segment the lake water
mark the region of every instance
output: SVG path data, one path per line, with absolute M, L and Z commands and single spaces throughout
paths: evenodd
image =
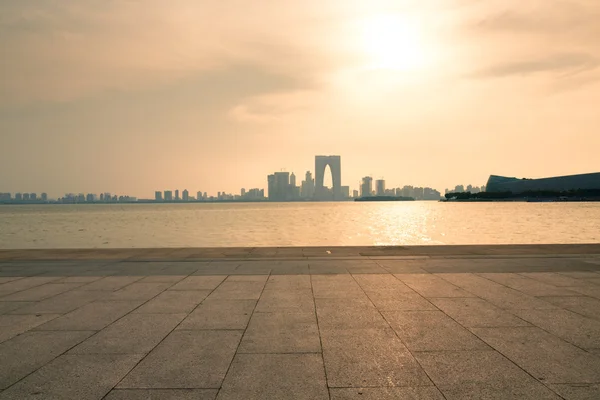
M 342 203 L 273 203 L 197 204 L 54 205 L 0 206 L 0 248 L 92 248 L 125 247 L 225 247 L 356 245 L 434 245 L 441 244 L 594 243 L 600 241 L 600 203 L 473 203 L 395 202 L 363 203 L 346 202 Z

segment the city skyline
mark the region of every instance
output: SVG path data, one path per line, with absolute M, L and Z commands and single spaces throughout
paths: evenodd
M 264 187 L 264 173 L 283 168 L 300 176 L 309 168 L 305 162 L 316 154 L 341 154 L 346 161 L 340 180 L 355 189 L 363 176 L 384 177 L 389 187 L 411 182 L 444 190 L 460 182 L 482 185 L 490 174 L 535 178 L 598 171 L 600 81 L 599 18 L 600 2 L 587 0 L 549 2 L 544 0 L 438 1 L 342 0 L 293 2 L 286 0 L 253 4 L 251 14 L 237 0 L 218 2 L 183 0 L 175 2 L 76 2 L 41 0 L 0 2 L 0 46 L 3 50 L 0 84 L 0 186 L 7 192 L 46 192 L 55 196 L 72 191 L 94 192 L 99 189 L 141 197 L 150 197 L 157 188 L 194 187 L 209 192 L 235 192 L 242 187 Z

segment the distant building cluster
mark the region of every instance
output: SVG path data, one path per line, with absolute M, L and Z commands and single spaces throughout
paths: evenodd
M 441 193 L 433 188 L 427 187 L 415 187 L 408 185 L 402 187 L 390 188 L 386 188 L 386 181 L 382 179 L 375 180 L 375 189 L 373 189 L 373 177 L 367 176 L 362 178 L 360 189 L 360 197 L 383 196 L 400 197 L 413 198 L 416 200 L 441 200 Z M 358 193 L 355 190 L 355 198 Z
M 469 192 L 473 194 L 478 193 L 485 192 L 486 190 L 486 186 L 484 185 L 480 186 L 482 187 L 477 186 L 473 186 L 469 184 L 465 187 L 464 185 L 456 185 L 454 189 L 447 189 L 445 190 L 445 194 L 452 193 L 460 193 Z
M 93 203 L 125 203 L 138 202 L 136 197 L 120 195 L 113 195 L 107 192 L 99 195 L 91 193 L 86 194 L 82 193 L 77 194 L 71 193 L 66 194 L 62 197 L 55 202 L 66 204 Z
M 265 200 L 264 189 L 255 188 L 247 190 L 243 187 L 238 195 L 224 192 L 218 192 L 216 196 L 208 196 L 207 192 L 197 191 L 196 196 L 191 196 L 187 189 L 183 190 L 180 195 L 180 190 L 174 190 L 156 191 L 155 193 L 154 202 L 200 202 L 223 201 L 258 201 Z
M 48 201 L 48 197 L 46 193 L 42 193 L 39 197 L 36 193 L 15 193 L 13 198 L 11 193 L 0 193 L 0 202 L 5 203 L 42 203 Z

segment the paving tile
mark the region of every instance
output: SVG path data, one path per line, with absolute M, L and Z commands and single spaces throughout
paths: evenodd
M 281 311 L 307 313 L 314 313 L 314 301 L 311 289 L 291 290 L 287 290 L 279 289 L 275 290 L 269 289 L 265 289 L 262 294 L 256 308 L 256 312 L 276 312 Z
M 239 275 L 231 275 L 226 278 L 225 282 L 253 282 L 266 283 L 269 277 L 268 275 L 260 275 L 246 274 L 243 274 Z
M 503 309 L 552 309 L 556 307 L 537 298 L 530 296 L 518 291 L 496 283 L 476 275 L 467 273 L 463 274 L 445 273 L 447 274 L 438 274 L 438 276 L 474 294 Z
M 600 384 L 557 384 L 549 386 L 559 394 L 566 400 L 595 400 L 600 399 Z
M 10 277 L 6 277 L 0 276 L 0 285 L 3 284 L 21 279 L 24 277 L 16 276 Z
M 364 274 L 362 275 L 357 275 L 353 277 L 354 279 L 363 290 L 367 291 L 390 290 L 394 290 L 399 292 L 410 293 L 415 292 L 396 277 L 390 274 Z
M 395 276 L 409 287 L 417 292 L 422 296 L 427 298 L 438 297 L 474 297 L 474 295 L 432 274 L 401 274 L 399 275 Z
M 429 301 L 411 289 L 409 292 L 394 290 L 379 290 L 367 291 L 366 293 L 378 310 L 383 311 L 416 310 L 436 310 L 436 307 Z
M 581 279 L 585 280 L 591 278 L 599 278 L 600 276 L 597 271 L 565 271 L 563 272 L 558 272 L 558 274 L 566 276 L 577 279 Z
M 2 301 L 39 301 L 76 288 L 82 284 L 80 283 L 62 284 L 48 283 L 21 291 L 1 298 Z
M 185 318 L 177 329 L 188 330 L 199 330 L 232 329 L 245 330 L 256 305 L 256 300 L 213 300 L 207 299 Z
M 292 275 L 288 276 L 284 275 L 277 275 L 275 276 L 271 275 L 268 280 L 265 287 L 265 290 L 300 290 L 304 289 L 308 290 L 312 290 L 312 288 L 310 276 L 306 275 Z
M 521 318 L 540 328 L 557 336 L 579 347 L 586 348 L 600 348 L 600 321 L 592 319 L 579 315 L 567 310 L 558 309 L 550 312 L 546 310 L 515 310 L 514 313 Z
M 99 301 L 97 302 L 89 303 L 72 312 L 55 319 L 36 328 L 36 330 L 51 330 L 49 331 L 60 330 L 72 331 L 81 330 L 100 330 L 130 312 L 142 303 L 139 301 Z
M 105 296 L 105 293 L 98 291 L 85 291 L 76 289 L 52 297 L 29 305 L 18 309 L 10 313 L 13 314 L 65 314 L 93 301 L 98 300 Z
M 224 282 L 208 296 L 210 299 L 235 300 L 258 300 L 265 285 L 265 282 Z
M 107 301 L 118 301 L 137 300 L 148 301 L 164 291 L 172 285 L 169 283 L 136 283 L 131 284 L 108 295 L 103 299 Z
M 535 280 L 559 287 L 585 286 L 590 285 L 585 280 L 577 279 L 571 277 L 556 273 L 548 272 L 522 272 L 521 275 Z
M 97 280 L 86 285 L 80 287 L 81 290 L 94 290 L 113 291 L 118 290 L 126 286 L 142 279 L 144 276 L 107 276 L 107 277 Z
M 101 399 L 130 371 L 141 358 L 141 355 L 64 355 L 59 357 L 5 391 L 0 395 L 0 399 L 16 399 L 33 398 L 54 399 L 58 400 L 67 399 Z
M 595 383 L 600 381 L 600 358 L 574 346 L 536 327 L 503 327 L 501 328 L 472 328 L 471 330 L 484 341 L 539 380 L 545 383 Z
M 576 296 L 578 293 L 563 287 L 558 287 L 551 284 L 539 281 L 520 274 L 506 273 L 482 273 L 477 275 L 485 278 L 500 284 L 519 291 L 532 296 Z
M 430 300 L 433 304 L 460 324 L 466 327 L 491 327 L 514 326 L 530 326 L 532 325 L 514 315 L 499 308 L 480 298 L 435 298 Z
M 0 300 L 3 301 L 2 297 L 18 292 L 42 285 L 60 279 L 61 277 L 56 276 L 54 277 L 28 277 L 6 283 L 0 285 Z
M 175 291 L 166 290 L 134 311 L 137 313 L 149 313 L 160 314 L 183 313 L 189 313 L 211 293 L 211 290 Z
M 316 353 L 321 352 L 321 347 L 316 317 L 314 313 L 299 313 L 276 312 L 272 313 L 254 313 L 245 332 L 238 353 Z
M 322 359 L 320 354 L 237 354 L 217 398 L 221 400 L 252 400 L 294 398 L 299 400 L 303 399 L 310 400 L 329 399 Z
M 315 299 L 316 298 L 342 298 L 365 297 L 365 294 L 363 290 L 356 282 L 351 275 L 324 275 L 317 277 L 313 275 L 312 284 Z
M 383 312 L 384 316 L 394 330 L 411 351 L 468 350 L 482 350 L 489 349 L 489 347 L 465 328 L 454 321 L 442 312 L 438 311 L 395 311 L 393 312 Z
M 97 281 L 105 277 L 100 274 L 97 275 L 99 276 L 69 276 L 59 280 L 53 282 L 58 283 L 89 283 Z
M 6 302 L 0 301 L 0 315 L 18 310 L 24 307 L 37 303 L 33 302 Z
M 186 291 L 193 290 L 213 290 L 216 288 L 225 280 L 226 276 L 189 276 L 169 288 L 169 290 L 182 290 Z
M 425 273 L 426 271 L 422 268 L 425 264 L 425 262 L 421 260 L 417 261 L 411 260 L 377 260 L 376 262 L 385 269 L 391 273 L 394 274 L 411 273 L 409 274 L 420 273 Z
M 334 329 L 326 330 L 320 328 L 328 383 L 329 387 L 345 387 L 422 386 L 433 385 L 427 376 L 410 353 L 390 328 L 384 329 Z
M 369 328 L 388 328 L 388 324 L 377 309 L 372 304 L 367 298 L 363 299 L 315 299 L 319 324 L 322 329 L 346 329 Z
M 61 316 L 58 314 L 48 314 L 44 315 L 0 315 L 0 343 L 6 341 L 31 329 L 53 319 Z
M 590 286 L 580 286 L 568 287 L 568 289 L 581 294 L 598 299 L 600 299 L 600 286 L 592 285 L 590 283 Z
M 202 388 L 208 389 L 220 387 L 238 346 L 242 333 L 238 331 L 175 331 L 166 338 L 145 358 L 136 366 L 134 370 L 119 383 L 118 388 Z
M 556 395 L 517 366 L 495 351 L 470 351 L 418 352 L 414 355 L 428 375 L 448 399 L 559 399 Z
M 53 359 L 87 338 L 94 333 L 85 331 L 71 332 L 36 332 L 30 331 L 1 344 L 0 345 L 0 384 L 0 390 L 5 389 L 52 360 Z
M 142 283 L 170 283 L 174 284 L 179 282 L 186 278 L 188 276 L 186 275 L 156 275 L 152 276 L 148 276 L 137 282 Z
M 113 389 L 103 400 L 212 400 L 216 399 L 218 391 L 217 389 Z
M 95 335 L 86 340 L 70 351 L 70 354 L 144 354 L 149 352 L 162 340 L 182 321 L 186 314 L 170 314 L 166 315 L 146 314 L 135 314 L 131 313 L 105 328 Z
M 544 297 L 543 300 L 561 308 L 566 309 L 581 315 L 598 320 L 600 320 L 600 300 L 595 298 L 583 296 L 579 296 L 577 297 Z
M 444 397 L 437 388 L 424 386 L 425 387 L 392 387 L 370 388 L 330 388 L 331 400 L 395 400 L 399 399 L 406 400 L 444 400 Z

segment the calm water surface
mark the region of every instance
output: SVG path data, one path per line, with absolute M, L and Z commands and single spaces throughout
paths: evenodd
M 600 241 L 600 203 L 459 203 L 413 202 L 349 203 L 173 204 L 0 206 L 0 248 L 91 248 L 114 247 L 186 247 L 364 245 L 497 244 L 514 243 L 592 243 Z

